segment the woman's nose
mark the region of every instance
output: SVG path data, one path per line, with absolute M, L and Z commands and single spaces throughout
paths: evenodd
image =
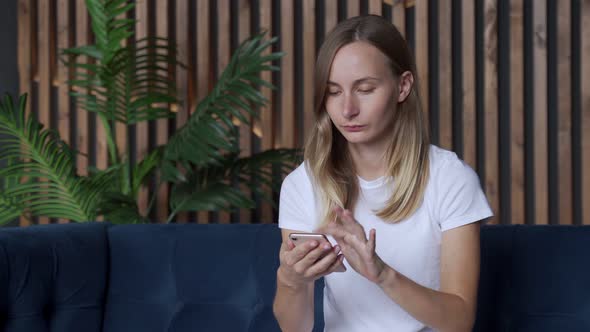
M 357 102 L 353 95 L 345 95 L 343 99 L 344 99 L 343 104 L 344 102 L 343 109 L 343 115 L 346 119 L 350 119 L 355 117 L 359 112 L 359 110 Z

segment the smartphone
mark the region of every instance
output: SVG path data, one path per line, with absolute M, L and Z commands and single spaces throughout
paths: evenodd
M 314 233 L 291 233 L 290 232 L 289 237 L 293 242 L 296 245 L 314 240 L 318 241 L 318 243 L 322 244 L 322 242 L 326 242 L 330 243 L 326 236 L 324 234 Z
M 320 246 L 326 242 L 331 244 L 327 237 L 323 234 L 317 233 L 290 233 L 289 235 L 290 241 L 291 239 L 296 246 L 301 244 L 307 242 L 314 240 L 318 242 Z M 345 266 L 342 263 L 335 272 L 345 272 L 346 270 Z

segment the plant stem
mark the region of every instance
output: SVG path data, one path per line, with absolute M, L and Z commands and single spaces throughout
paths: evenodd
M 104 115 L 103 115 L 99 113 L 99 117 L 106 134 L 107 143 L 110 156 L 111 160 L 111 164 L 117 164 L 118 162 L 118 154 L 117 147 L 114 141 L 113 137 L 113 133 L 109 122 Z

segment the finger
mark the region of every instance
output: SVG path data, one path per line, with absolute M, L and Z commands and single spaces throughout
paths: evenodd
M 338 216 L 343 212 L 343 208 L 339 206 L 335 206 L 333 209 L 334 213 Z
M 295 245 L 292 240 L 288 240 L 287 245 L 287 247 L 289 251 L 293 249 L 294 247 L 295 249 Z
M 330 252 L 317 261 L 308 269 L 306 273 L 308 277 L 316 277 L 322 275 L 324 275 L 329 272 L 335 261 L 337 261 L 340 248 L 336 246 L 337 247 L 331 248 Z
M 343 262 L 344 260 L 344 255 L 340 254 L 339 254 L 336 259 L 325 273 L 323 274 L 324 276 L 337 271 L 340 272 L 344 272 L 347 270 L 346 267 Z
M 297 262 L 293 266 L 296 271 L 306 271 L 318 261 L 325 255 L 329 254 L 332 248 L 331 244 L 327 243 L 323 243 L 322 245 L 310 251 L 309 251 L 307 255 Z
M 341 219 L 342 223 L 347 226 L 360 225 L 356 220 L 350 210 L 345 210 L 342 212 Z
M 346 230 L 341 227 L 336 226 L 332 225 L 327 225 L 329 226 L 324 227 L 322 231 L 326 234 L 330 235 L 335 238 L 337 242 L 342 240 L 345 236 L 349 234 Z
M 304 258 L 309 252 L 313 250 L 317 247 L 319 243 L 316 241 L 310 241 L 299 246 L 295 246 L 294 249 L 289 252 L 288 251 L 286 262 L 290 265 L 294 265 L 296 264 Z
M 368 245 L 371 252 L 374 252 L 376 248 L 376 230 L 371 228 L 369 236 L 369 240 Z

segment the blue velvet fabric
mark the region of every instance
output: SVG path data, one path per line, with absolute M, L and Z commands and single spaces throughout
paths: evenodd
M 482 229 L 482 262 L 478 303 L 478 319 L 474 332 L 510 331 L 519 332 L 590 331 L 590 264 L 588 264 L 588 251 L 590 247 L 590 227 L 572 226 L 487 226 Z
M 143 225 L 117 226 L 110 229 L 109 236 L 111 255 L 109 288 L 105 318 L 105 332 L 126 332 L 131 331 L 154 332 L 173 331 L 177 332 L 200 331 L 232 331 L 239 332 L 280 331 L 271 311 L 275 288 L 275 272 L 278 265 L 277 249 L 280 245 L 280 234 L 276 225 L 190 225 Z
M 272 313 L 280 233 L 276 225 L 144 225 L 110 226 L 102 222 L 0 229 L 0 331 L 17 332 L 76 332 L 80 331 L 131 332 L 237 331 L 258 332 L 280 331 Z M 509 332 L 590 331 L 590 271 L 586 251 L 590 246 L 590 227 L 538 226 L 483 226 L 482 231 L 482 259 L 476 332 Z M 315 332 L 323 330 L 322 297 L 323 282 L 316 283 Z
M 0 331 L 9 332 L 82 331 L 86 332 L 101 331 L 106 290 L 107 260 L 107 252 L 106 225 L 101 223 L 88 223 L 84 225 L 71 224 L 38 226 L 26 228 L 0 229 Z

